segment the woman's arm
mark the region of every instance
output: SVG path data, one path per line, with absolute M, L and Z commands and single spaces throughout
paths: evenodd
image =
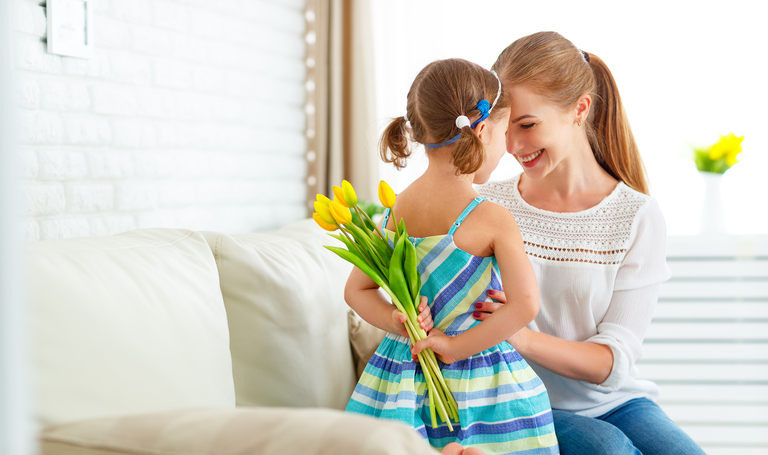
M 564 377 L 598 384 L 604 382 L 610 374 L 613 364 L 613 355 L 611 349 L 606 345 L 595 343 L 566 340 L 539 332 L 524 327 L 508 339 L 509 343 L 526 359 Z M 475 318 L 482 321 L 488 319 L 491 314 L 504 307 L 507 300 L 505 293 L 501 291 L 489 292 L 489 296 L 500 302 L 477 302 L 476 307 Z
M 651 199 L 637 212 L 631 244 L 616 276 L 613 293 L 604 317 L 596 326 L 596 334 L 585 340 L 572 341 L 525 329 L 508 340 L 525 358 L 559 375 L 584 382 L 591 388 L 605 392 L 618 390 L 642 352 L 642 341 L 650 324 L 662 282 L 669 278 L 669 270 L 666 265 L 665 252 L 666 231 L 663 216 L 655 201 Z M 477 302 L 475 319 L 483 320 L 487 318 L 487 312 L 493 312 L 504 305 L 500 303 Z M 499 291 L 490 296 L 501 302 L 506 301 L 505 295 Z M 560 302 L 566 306 L 569 302 Z

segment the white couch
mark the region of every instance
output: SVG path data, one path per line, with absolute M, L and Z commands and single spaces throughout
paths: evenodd
M 343 288 L 350 266 L 320 245 L 335 242 L 310 220 L 301 221 L 274 232 L 239 235 L 171 229 L 142 229 L 115 235 L 29 243 L 25 254 L 31 324 L 35 399 L 42 454 L 187 454 L 435 454 L 408 426 L 342 412 L 356 382 L 356 364 L 352 352 L 370 349 L 358 344 L 363 337 L 377 337 L 351 317 L 343 298 Z

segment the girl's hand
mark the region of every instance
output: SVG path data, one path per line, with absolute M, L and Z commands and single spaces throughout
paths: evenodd
M 433 327 L 433 321 L 432 317 L 431 310 L 428 305 L 428 300 L 426 296 L 421 296 L 420 299 L 421 299 L 418 307 L 419 315 L 417 316 L 417 320 L 420 326 L 425 332 L 429 332 Z
M 473 317 L 478 320 L 483 321 L 492 313 L 499 309 L 504 304 L 507 302 L 506 296 L 504 291 L 490 290 L 487 293 L 489 298 L 500 301 L 498 302 L 475 302 L 475 310 L 473 313 Z
M 421 296 L 421 301 L 418 307 L 419 313 L 417 317 L 420 326 L 424 331 L 429 332 L 433 327 L 433 321 L 430 308 L 427 303 L 428 299 L 424 296 Z M 393 325 L 395 329 L 394 333 L 398 334 L 407 338 L 409 335 L 405 326 L 407 316 L 398 310 L 393 310 L 392 315 L 393 321 Z
M 434 352 L 437 358 L 444 363 L 451 364 L 459 360 L 462 360 L 455 352 L 454 338 L 446 335 L 438 329 L 433 328 L 429 333 L 427 338 L 420 341 L 413 345 L 411 350 L 413 356 L 417 356 L 423 349 L 431 348 Z

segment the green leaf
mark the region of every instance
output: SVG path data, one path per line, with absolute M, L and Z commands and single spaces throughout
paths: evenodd
M 390 262 L 389 271 L 389 283 L 391 288 L 397 297 L 403 304 L 406 310 L 406 315 L 413 321 L 415 321 L 416 313 L 403 269 L 403 257 L 406 237 L 401 236 L 394 248 Z
M 333 252 L 343 259 L 351 263 L 366 274 L 368 276 L 380 287 L 389 289 L 385 277 L 381 276 L 380 273 L 370 266 L 361 258 L 357 255 L 345 249 L 338 247 L 324 245 L 325 248 Z
M 372 239 L 369 237 L 369 233 L 358 227 L 353 225 L 348 225 L 360 248 L 365 250 L 367 256 L 371 258 L 371 259 L 384 274 L 386 274 L 389 266 L 389 264 L 384 262 L 383 258 L 379 254 L 379 253 L 372 243 Z
M 415 305 L 418 306 L 419 300 L 419 294 L 421 286 L 421 282 L 420 275 L 418 271 L 418 265 L 415 247 L 408 237 L 405 237 L 404 246 L 405 250 L 404 255 L 403 269 L 408 285 L 409 291 Z

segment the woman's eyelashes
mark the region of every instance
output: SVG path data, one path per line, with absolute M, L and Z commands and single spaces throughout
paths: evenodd
M 527 124 L 522 124 L 521 127 L 522 128 L 526 130 L 533 128 L 535 125 L 535 123 L 531 123 Z

